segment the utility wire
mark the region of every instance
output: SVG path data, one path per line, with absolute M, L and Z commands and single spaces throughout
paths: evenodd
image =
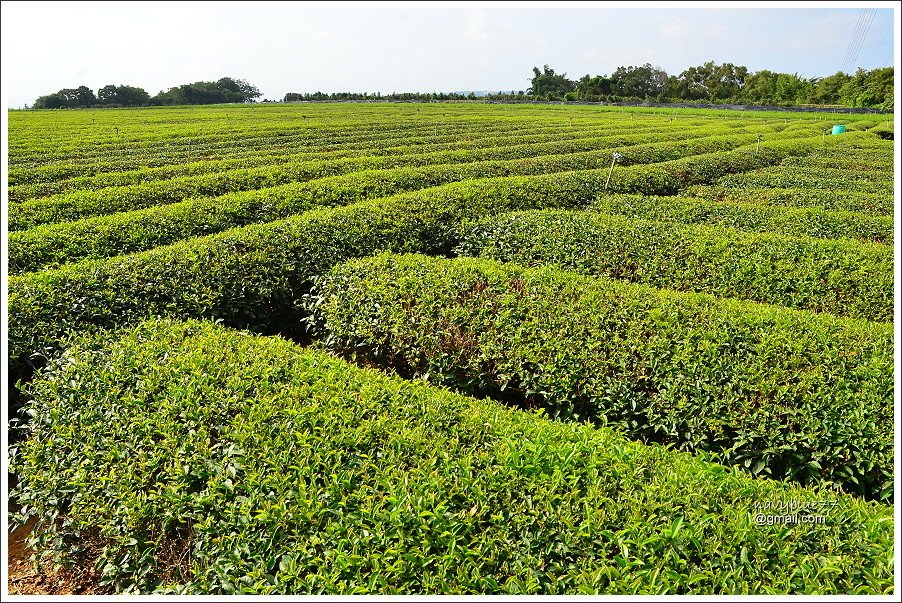
M 863 32 L 858 41 L 858 43 L 854 49 L 851 59 L 850 70 L 858 67 L 858 60 L 859 54 L 865 43 L 869 32 L 877 13 L 877 9 L 871 9 L 869 16 L 864 27 Z
M 862 11 L 860 22 L 860 27 L 857 28 L 857 36 L 854 36 L 849 45 L 847 61 L 844 65 L 850 74 L 857 66 L 858 55 L 866 39 L 876 14 L 876 9 L 868 9 Z
M 846 71 L 846 66 L 855 40 L 859 34 L 863 20 L 865 9 L 861 9 L 858 14 L 858 18 L 853 28 L 851 37 L 850 38 L 844 55 L 840 64 L 840 70 L 844 72 Z
M 842 69 L 845 73 L 850 71 L 854 62 L 853 56 L 862 39 L 865 30 L 865 26 L 871 11 L 870 9 L 861 9 L 852 37 L 851 37 L 843 60 Z

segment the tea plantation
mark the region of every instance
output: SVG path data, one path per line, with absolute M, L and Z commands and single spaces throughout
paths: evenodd
M 893 143 L 885 116 L 572 106 L 411 103 L 304 103 L 167 108 L 9 112 L 7 349 L 12 527 L 37 519 L 28 541 L 44 571 L 59 563 L 94 566 L 100 586 L 117 593 L 260 594 L 892 594 L 894 575 L 894 454 Z

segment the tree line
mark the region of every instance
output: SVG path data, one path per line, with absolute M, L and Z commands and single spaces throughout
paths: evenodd
M 547 65 L 541 69 L 534 67 L 530 86 L 526 91 L 496 92 L 477 97 L 474 93 L 395 93 L 384 95 L 377 93 L 287 93 L 282 102 L 314 101 L 419 100 L 427 101 L 460 100 L 491 100 L 507 101 L 530 100 L 597 102 L 623 102 L 638 101 L 668 103 L 696 103 L 789 106 L 812 105 L 893 109 L 894 69 L 890 67 L 869 70 L 859 69 L 852 75 L 841 72 L 822 78 L 804 78 L 798 75 L 762 70 L 751 74 L 745 66 L 709 62 L 687 69 L 678 75 L 670 75 L 662 69 L 647 63 L 641 66 L 621 66 L 609 76 L 587 74 L 576 80 L 568 79 L 565 73 L 558 73 Z
M 534 67 L 528 90 L 492 93 L 477 97 L 476 93 L 396 93 L 386 94 L 365 92 L 307 93 L 288 92 L 281 102 L 316 101 L 457 101 L 476 100 L 515 101 L 532 100 L 598 102 L 626 102 L 630 101 L 794 106 L 813 105 L 893 110 L 894 68 L 887 67 L 870 70 L 858 69 L 853 75 L 840 72 L 821 78 L 806 78 L 799 75 L 762 70 L 752 73 L 744 66 L 710 61 L 673 75 L 648 63 L 640 66 L 621 66 L 609 75 L 585 75 L 575 81 L 545 65 L 542 69 Z M 175 87 L 151 97 L 144 89 L 125 85 L 107 85 L 95 93 L 84 85 L 74 89 L 65 89 L 36 99 L 33 108 L 126 107 L 164 105 L 186 105 L 253 102 L 262 95 L 256 87 L 244 80 L 225 77 L 213 82 L 196 82 Z
M 677 75 L 669 75 L 664 69 L 650 65 L 620 67 L 609 76 L 587 74 L 576 80 L 568 79 L 565 73 L 557 73 L 546 64 L 542 70 L 535 66 L 528 95 L 535 99 L 571 101 L 608 102 L 633 101 L 723 103 L 788 106 L 811 105 L 834 105 L 853 108 L 860 107 L 893 109 L 894 68 L 888 67 L 870 70 L 858 69 L 853 75 L 840 72 L 821 78 L 805 78 L 798 75 L 763 70 L 752 73 L 745 67 L 726 63 L 707 62 L 687 69 Z
M 124 85 L 108 85 L 99 89 L 96 94 L 86 86 L 70 89 L 63 89 L 58 92 L 39 97 L 34 104 L 34 108 L 39 109 L 105 107 L 127 107 L 232 103 L 252 102 L 262 95 L 258 89 L 244 80 L 224 77 L 214 82 L 201 81 L 173 87 L 152 97 L 143 88 Z

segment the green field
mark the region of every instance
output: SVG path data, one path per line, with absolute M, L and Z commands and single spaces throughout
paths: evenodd
M 37 517 L 30 543 L 43 561 L 96 565 L 101 586 L 123 593 L 540 594 L 889 594 L 893 592 L 893 211 L 893 145 L 886 116 L 542 105 L 337 103 L 9 112 L 8 247 L 8 367 L 14 448 L 13 526 Z M 833 123 L 845 124 L 846 134 L 829 135 Z

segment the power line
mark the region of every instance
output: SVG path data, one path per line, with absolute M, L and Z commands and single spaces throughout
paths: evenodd
M 850 42 L 849 48 L 847 52 L 848 58 L 844 66 L 850 74 L 856 67 L 859 54 L 868 34 L 877 12 L 877 9 L 867 9 L 862 11 L 861 17 L 859 21 L 860 27 L 857 27 L 856 34 Z
M 852 35 L 850 39 L 842 65 L 842 70 L 847 73 L 850 70 L 851 58 L 855 47 L 862 33 L 865 20 L 869 9 L 861 9 L 859 13 L 859 17 Z
M 872 9 L 862 9 L 859 14 L 859 18 L 857 22 L 851 38 L 843 61 L 842 70 L 848 72 L 852 70 L 859 50 L 869 27 L 868 21 L 872 14 Z
M 855 40 L 860 32 L 864 17 L 865 9 L 861 9 L 858 14 L 858 18 L 854 27 L 845 52 L 840 65 L 840 71 L 846 71 L 846 66 Z
M 858 65 L 857 63 L 860 51 L 863 47 L 871 27 L 876 16 L 877 10 L 875 9 L 871 9 L 868 19 L 864 27 L 863 32 L 854 50 L 851 58 L 850 69 L 855 69 Z

